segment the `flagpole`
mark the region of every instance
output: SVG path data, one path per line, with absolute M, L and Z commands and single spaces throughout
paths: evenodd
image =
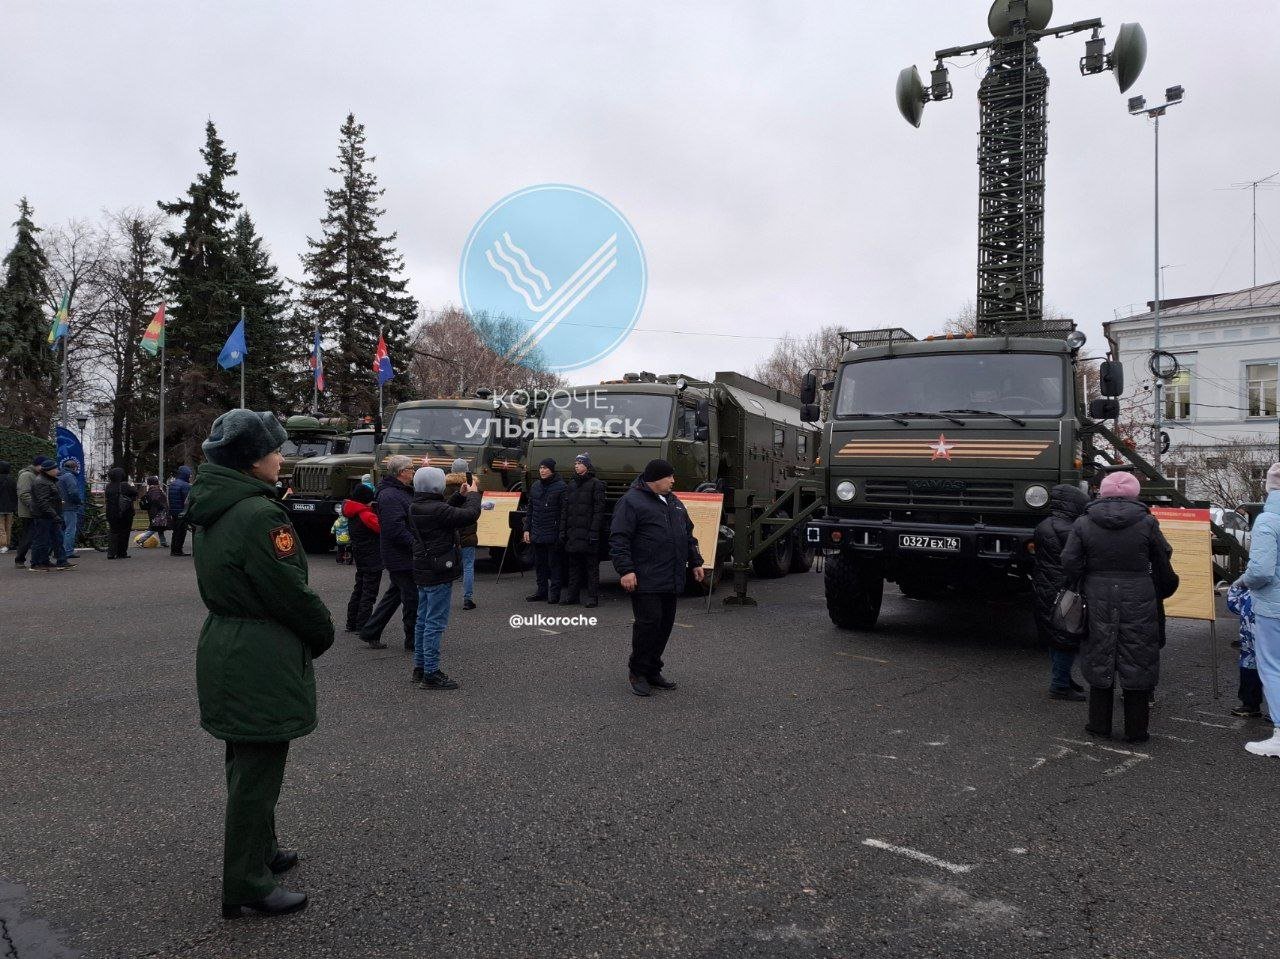
M 69 326 L 67 332 L 62 335 L 62 376 L 60 410 L 60 423 L 66 429 L 68 421 L 68 373 L 69 369 L 68 352 Z
M 165 361 L 166 357 L 165 348 L 165 332 L 162 324 L 160 335 L 160 380 L 159 413 L 158 470 L 157 475 L 163 485 L 165 481 L 164 467 L 165 453 Z
M 313 338 L 313 345 L 316 349 L 316 354 L 314 358 L 315 366 L 313 369 L 313 397 L 311 413 L 315 416 L 318 410 L 318 379 L 316 375 L 316 371 L 322 361 L 318 348 L 318 339 Z M 319 329 L 317 325 L 316 332 L 316 337 L 318 337 Z
M 381 421 L 383 414 L 383 384 L 381 368 L 378 369 L 377 376 L 378 398 L 378 413 L 379 421 Z M 379 338 L 378 342 L 382 343 L 383 332 L 382 328 L 379 328 Z
M 243 338 L 246 344 L 245 349 L 242 350 L 241 358 L 240 389 L 240 409 L 246 409 L 245 396 L 245 367 L 247 363 L 247 334 Z M 240 309 L 240 321 L 242 333 L 244 330 L 245 311 L 243 305 Z

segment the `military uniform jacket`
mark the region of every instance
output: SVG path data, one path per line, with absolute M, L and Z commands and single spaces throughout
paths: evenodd
M 197 682 L 202 726 L 215 737 L 229 741 L 270 742 L 291 740 L 308 734 L 317 725 L 315 677 L 311 660 L 329 649 L 335 634 L 328 608 L 309 586 L 306 558 L 288 515 L 269 485 L 245 473 L 207 463 L 201 465 L 188 500 L 186 517 L 196 528 L 194 558 L 200 595 L 209 612 L 200 635 L 197 653 Z

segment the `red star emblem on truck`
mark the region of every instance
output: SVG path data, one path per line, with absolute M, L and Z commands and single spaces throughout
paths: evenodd
M 944 434 L 940 434 L 938 441 L 927 445 L 934 451 L 931 460 L 935 461 L 939 459 L 951 461 L 951 451 L 955 445 L 948 442 Z

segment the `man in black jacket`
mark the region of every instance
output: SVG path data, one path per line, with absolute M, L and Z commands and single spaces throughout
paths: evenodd
M 547 457 L 539 463 L 539 479 L 532 484 L 528 494 L 528 509 L 524 518 L 524 542 L 533 546 L 535 558 L 537 586 L 536 592 L 525 599 L 530 602 L 545 601 L 555 604 L 559 602 L 562 582 L 562 559 L 559 544 L 561 538 L 562 500 L 567 486 L 555 472 L 556 460 Z
M 1084 702 L 1083 688 L 1075 683 L 1071 674 L 1081 637 L 1066 635 L 1052 626 L 1052 612 L 1058 596 L 1067 585 L 1062 566 L 1062 553 L 1069 539 L 1074 522 L 1084 513 L 1089 501 L 1088 496 L 1077 487 L 1067 484 L 1058 484 L 1050 492 L 1049 506 L 1051 514 L 1038 525 L 1034 533 L 1035 564 L 1032 576 L 1035 621 L 1040 638 L 1049 647 L 1051 655 L 1050 698 Z
M 458 537 L 459 530 L 477 522 L 481 511 L 481 495 L 474 485 L 463 482 L 447 503 L 444 498 L 446 476 L 439 468 L 426 467 L 416 470 L 413 480 L 414 496 L 409 516 L 413 538 L 413 577 L 418 590 L 418 614 L 415 633 L 414 676 L 423 689 L 455 690 L 459 685 L 439 668 L 442 633 L 448 624 L 453 582 L 462 575 L 462 560 Z
M 31 491 L 31 505 L 33 528 L 31 571 L 44 572 L 56 569 L 68 569 L 76 566 L 67 560 L 60 547 L 60 543 L 63 502 L 57 485 L 58 467 L 51 459 L 43 458 L 37 468 Z M 51 553 L 57 557 L 56 565 L 49 563 Z
M 414 471 L 412 460 L 403 454 L 387 457 L 385 475 L 379 483 L 375 503 L 381 529 L 379 545 L 383 564 L 390 580 L 388 587 L 360 631 L 360 638 L 373 649 L 386 648 L 380 636 L 397 608 L 401 605 L 405 650 L 414 649 L 414 633 L 417 616 L 417 591 L 413 578 L 413 539 L 408 523 L 408 516 L 413 494 L 411 484 Z
M 672 491 L 674 484 L 674 469 L 666 460 L 651 460 L 614 510 L 610 536 L 611 557 L 624 589 L 630 593 L 634 617 L 629 674 L 630 686 L 637 696 L 650 696 L 652 688 L 675 689 L 677 685 L 662 676 L 662 655 L 674 624 L 677 595 L 685 588 L 688 571 L 699 584 L 704 578 L 703 562 L 693 530 L 693 522 Z
M 605 483 L 597 478 L 588 453 L 580 453 L 575 457 L 574 466 L 575 475 L 563 498 L 560 541 L 567 582 L 562 595 L 561 605 L 573 605 L 579 602 L 585 585 L 587 609 L 598 606 L 599 580 L 599 545 L 606 505 Z

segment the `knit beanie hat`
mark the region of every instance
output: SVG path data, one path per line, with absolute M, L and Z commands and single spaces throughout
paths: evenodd
M 546 457 L 538 463 L 539 467 L 546 467 L 551 470 L 554 471 L 556 467 L 556 462 L 554 458 Z
M 417 492 L 443 494 L 445 487 L 445 473 L 437 467 L 421 467 L 416 470 L 413 479 L 413 489 Z
M 575 460 L 576 463 L 581 463 L 586 466 L 589 470 L 593 468 L 592 462 L 588 453 L 584 452 L 576 455 Z
M 357 502 L 365 504 L 372 503 L 375 494 L 373 489 L 362 483 L 357 483 L 351 491 L 349 498 Z
M 455 459 L 451 465 L 451 472 L 458 473 L 466 473 L 469 468 L 467 461 L 460 457 Z
M 1104 498 L 1109 497 L 1136 499 L 1140 492 L 1140 484 L 1138 480 L 1133 474 L 1126 472 L 1116 472 L 1108 474 L 1102 481 L 1099 490 L 1099 496 Z
M 1274 463 L 1268 470 L 1266 478 L 1266 492 L 1280 491 L 1280 463 Z
M 236 409 L 220 415 L 213 423 L 209 437 L 202 444 L 202 451 L 210 463 L 227 468 L 245 471 L 264 456 L 281 447 L 288 437 L 284 429 L 271 412 L 257 412 L 245 409 Z
M 669 476 L 674 476 L 675 471 L 671 464 L 664 459 L 655 459 L 648 462 L 644 469 L 641 477 L 644 482 L 655 482 Z

